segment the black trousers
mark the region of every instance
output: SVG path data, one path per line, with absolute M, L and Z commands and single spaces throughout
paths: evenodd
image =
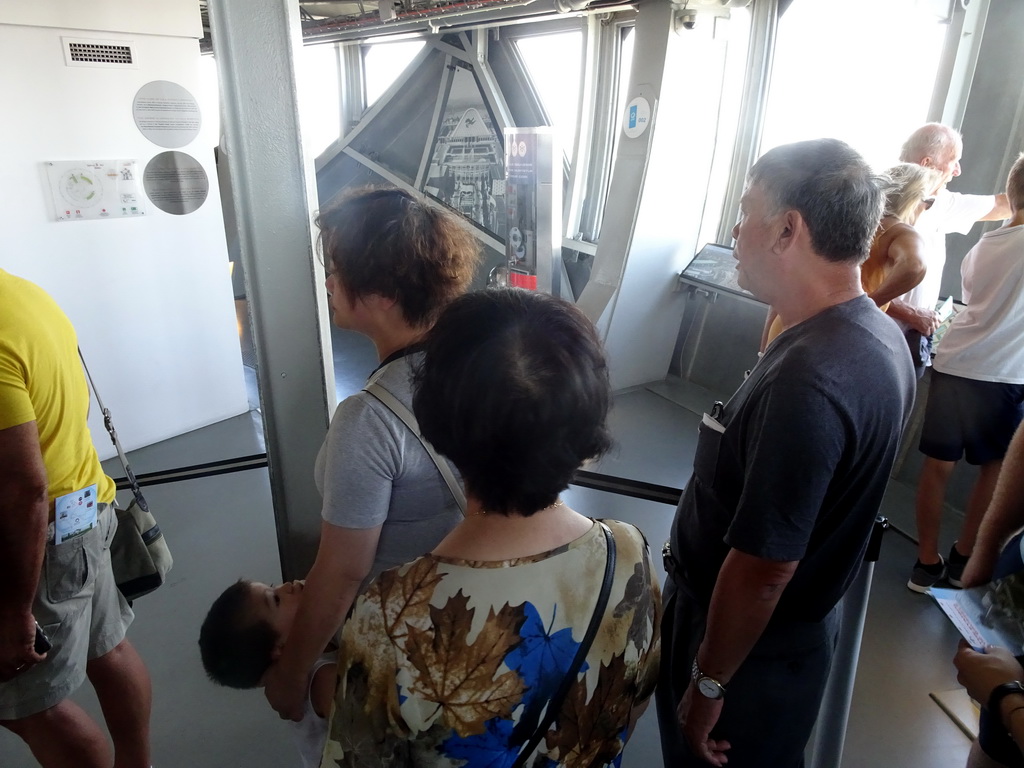
M 803 765 L 804 750 L 816 720 L 839 632 L 839 613 L 835 609 L 821 622 L 772 622 L 728 685 L 722 714 L 712 733 L 712 738 L 729 740 L 731 747 L 727 752 L 729 768 L 798 768 Z M 676 708 L 690 682 L 691 665 L 706 628 L 706 615 L 701 607 L 675 584 L 670 576 L 666 583 L 662 629 L 662 660 L 656 702 L 665 768 L 700 768 L 708 766 L 688 749 L 678 725 Z

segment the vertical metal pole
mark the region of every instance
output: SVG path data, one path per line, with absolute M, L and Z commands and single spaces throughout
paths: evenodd
M 824 693 L 816 725 L 809 768 L 838 768 L 841 762 L 854 687 L 875 562 L 878 560 L 883 533 L 889 526 L 888 520 L 881 516 L 876 519 L 864 560 L 857 576 L 843 598 L 841 605 L 841 625 L 837 646 L 832 662 L 832 669 Z
M 337 43 L 339 74 L 341 123 L 340 138 L 346 137 L 366 110 L 365 79 L 362 48 L 358 43 L 350 44 Z
M 636 21 L 634 49 L 627 100 L 643 96 L 650 108 L 649 128 L 633 139 L 623 134 L 619 137 L 619 147 L 612 174 L 611 185 L 605 205 L 602 229 L 591 278 L 576 303 L 593 322 L 598 323 L 617 295 L 632 244 L 650 159 L 652 140 L 657 127 L 657 110 L 665 75 L 665 65 L 675 8 L 668 0 L 651 0 L 642 4 Z M 616 118 L 615 131 L 621 131 L 621 114 Z
M 591 153 L 593 129 L 597 112 L 597 87 L 600 70 L 600 55 L 602 51 L 602 24 L 595 13 L 585 17 L 584 34 L 584 47 L 582 61 L 582 79 L 577 110 L 577 123 L 573 147 L 565 148 L 572 157 L 567 197 L 565 201 L 561 234 L 571 238 L 579 231 L 584 198 L 588 185 L 590 166 L 588 160 Z
M 739 127 L 734 147 L 729 186 L 726 193 L 718 235 L 718 243 L 731 243 L 731 232 L 739 211 L 739 203 L 745 184 L 745 176 L 759 155 L 760 145 L 774 55 L 779 15 L 779 0 L 759 0 L 752 5 L 751 30 L 747 63 L 747 73 L 738 123 Z
M 311 232 L 311 201 L 316 199 L 312 166 L 305 158 L 300 139 L 294 56 L 301 42 L 298 6 L 293 0 L 211 0 L 209 7 L 214 51 L 219 75 L 223 120 L 257 360 L 257 371 L 282 571 L 286 580 L 304 575 L 312 563 L 319 537 L 321 501 L 312 479 L 313 463 L 325 435 L 335 394 L 323 268 L 315 256 Z M 248 525 L 244 517 L 235 522 L 240 531 Z

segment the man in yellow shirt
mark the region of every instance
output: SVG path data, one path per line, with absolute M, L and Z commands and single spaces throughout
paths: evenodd
M 149 765 L 150 678 L 143 662 L 125 636 L 134 614 L 114 584 L 108 549 L 116 527 L 113 481 L 104 474 L 87 428 L 89 394 L 77 353 L 77 338 L 70 321 L 49 295 L 36 285 L 0 270 L 0 585 L 0 724 L 24 739 L 42 766 L 144 768 Z M 114 747 L 113 756 L 104 730 L 69 697 L 87 677 L 95 688 Z M 36 652 L 37 623 L 52 645 L 46 654 Z

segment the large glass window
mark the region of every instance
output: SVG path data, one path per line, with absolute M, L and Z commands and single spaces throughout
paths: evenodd
M 340 136 L 339 77 L 336 48 L 332 45 L 302 46 L 296 52 L 297 80 L 297 95 L 302 137 L 305 143 L 305 149 L 315 158 Z M 219 84 L 216 62 L 214 56 L 202 56 L 200 62 L 201 91 L 199 97 L 204 121 L 220 122 Z
M 516 44 L 525 62 L 535 89 L 552 123 L 561 147 L 566 156 L 572 157 L 578 117 L 578 109 L 581 80 L 583 34 L 579 29 L 567 32 L 541 35 L 517 39 Z
M 864 0 L 854 3 L 820 0 L 795 0 L 780 20 L 772 78 L 761 145 L 762 152 L 787 142 L 831 136 L 850 143 L 877 168 L 887 167 L 897 159 L 902 141 L 926 119 L 947 26 L 938 23 L 935 12 L 914 0 Z
M 612 142 L 613 142 L 610 164 L 614 166 L 621 132 L 620 128 L 622 116 L 626 107 L 633 59 L 635 34 L 635 28 L 630 26 L 622 29 L 622 36 L 619 50 L 618 75 L 617 81 L 615 121 L 612 132 Z
M 336 45 L 324 44 L 313 46 L 304 46 L 297 51 L 297 85 L 301 131 L 306 151 L 316 157 L 340 136 L 339 71 Z
M 732 172 L 733 149 L 738 131 L 744 80 L 746 73 L 751 20 L 750 13 L 746 8 L 731 9 L 729 19 L 718 19 L 718 34 L 727 36 L 727 50 L 721 89 L 714 157 L 706 195 L 697 248 L 717 241 L 723 206 Z
M 397 79 L 420 51 L 425 43 L 421 40 L 375 43 L 366 45 L 363 50 L 363 58 L 366 106 L 371 107 Z

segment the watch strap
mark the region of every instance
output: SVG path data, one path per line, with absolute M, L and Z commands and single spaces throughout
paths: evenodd
M 1003 683 L 995 687 L 990 694 L 987 705 L 987 709 L 990 714 L 1001 721 L 1000 705 L 1005 696 L 1019 694 L 1024 696 L 1024 685 L 1018 680 Z

